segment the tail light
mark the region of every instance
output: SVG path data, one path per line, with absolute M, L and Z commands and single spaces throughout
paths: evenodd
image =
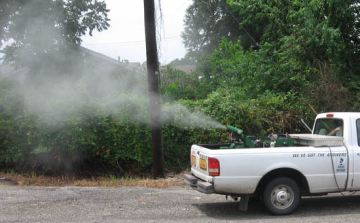
M 191 162 L 191 166 L 196 166 L 196 156 L 191 154 L 190 157 Z
M 209 157 L 208 160 L 208 167 L 209 175 L 212 176 L 219 176 L 220 174 L 220 166 L 219 161 L 215 158 L 213 158 Z

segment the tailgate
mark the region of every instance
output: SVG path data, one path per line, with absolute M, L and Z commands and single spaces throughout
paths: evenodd
M 191 148 L 191 170 L 192 174 L 201 179 L 207 182 L 212 182 L 214 177 L 210 176 L 209 177 L 208 166 L 208 156 L 206 152 L 208 149 L 205 148 L 197 145 L 193 145 Z

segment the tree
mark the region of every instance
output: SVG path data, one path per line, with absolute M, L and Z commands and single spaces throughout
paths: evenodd
M 239 21 L 241 26 L 252 26 L 256 30 L 261 32 L 260 41 L 272 42 L 285 35 L 289 35 L 291 28 L 291 23 L 289 23 L 289 19 L 288 14 L 294 9 L 293 4 L 294 0 L 274 1 L 250 0 L 229 0 L 228 3 L 234 11 L 238 13 L 238 16 L 243 19 Z
M 240 25 L 251 25 L 257 30 L 262 30 L 262 35 L 260 39 L 260 50 L 251 52 L 242 51 L 239 44 L 233 45 L 227 41 L 223 42 L 219 50 L 215 53 L 212 61 L 213 77 L 221 80 L 222 83 L 235 84 L 241 88 L 249 91 L 248 95 L 255 96 L 267 90 L 274 93 L 283 93 L 294 92 L 297 97 L 309 99 L 319 111 L 333 110 L 341 111 L 348 110 L 356 104 L 359 85 L 360 70 L 358 66 L 359 62 L 359 37 L 359 2 L 354 0 L 340 1 L 313 0 L 301 1 L 294 0 L 276 1 L 250 0 L 230 0 L 229 3 L 234 11 L 238 12 L 243 19 Z
M 4 61 L 11 62 L 15 62 L 19 65 L 24 66 L 28 66 L 46 60 L 52 59 L 58 61 L 64 60 L 67 51 L 75 48 L 80 45 L 82 36 L 88 32 L 91 36 L 94 29 L 101 31 L 109 27 L 109 20 L 107 16 L 108 10 L 104 1 L 96 0 L 2 0 L 0 3 L 0 47 L 7 43 L 2 52 L 5 53 Z
M 242 22 L 243 18 L 228 5 L 226 0 L 219 0 L 215 1 L 207 0 L 194 0 L 192 5 L 186 10 L 186 14 L 184 20 L 184 24 L 185 28 L 182 34 L 183 41 L 188 52 L 188 56 L 191 58 L 198 58 L 204 54 L 211 55 L 221 41 L 222 37 L 224 37 L 232 41 L 236 41 L 241 40 L 242 44 L 245 49 L 249 49 L 251 47 L 257 47 L 257 44 L 261 35 L 261 30 L 257 30 L 253 29 L 251 24 L 247 25 L 238 25 Z
M 196 90 L 199 90 L 199 84 L 200 84 L 198 76 L 196 72 L 188 74 L 181 70 L 175 69 L 172 64 L 162 67 L 160 79 L 161 87 L 160 89 L 163 96 L 164 96 L 163 100 L 166 100 L 168 98 L 171 100 L 190 99 L 194 99 L 196 96 Z
M 296 43 L 300 48 L 305 50 L 312 61 L 315 58 L 320 60 L 339 59 L 340 54 L 348 54 L 349 52 L 345 48 L 351 49 L 351 51 L 359 52 L 359 27 L 359 5 L 357 0 L 335 1 L 318 0 L 312 1 L 309 0 L 305 1 L 292 0 L 280 1 L 273 1 L 265 2 L 261 0 L 230 0 L 229 3 L 244 19 L 240 25 L 252 25 L 258 29 L 263 28 L 263 34 L 260 41 L 263 43 L 274 43 L 278 42 L 277 47 L 283 46 L 290 38 L 297 41 L 291 43 Z

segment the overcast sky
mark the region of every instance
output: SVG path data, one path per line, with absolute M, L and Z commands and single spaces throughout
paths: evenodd
M 138 62 L 143 63 L 146 59 L 145 39 L 144 16 L 144 11 L 143 0 L 105 0 L 107 6 L 110 11 L 108 15 L 111 20 L 109 29 L 101 32 L 94 32 L 92 37 L 88 36 L 84 36 L 82 46 L 116 59 L 120 56 L 120 60 L 128 60 L 131 62 Z M 186 52 L 181 39 L 180 35 L 183 30 L 183 20 L 186 8 L 192 3 L 192 0 L 160 0 L 162 13 L 162 20 L 157 17 L 157 23 L 159 59 L 162 64 L 166 64 L 177 58 L 182 59 Z M 158 4 L 159 0 L 155 0 L 158 9 Z

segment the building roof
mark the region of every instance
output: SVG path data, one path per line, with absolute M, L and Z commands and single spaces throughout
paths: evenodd
M 103 62 L 116 66 L 120 66 L 135 72 L 141 75 L 146 75 L 145 68 L 141 67 L 140 63 L 125 63 L 112 58 L 97 52 L 88 49 L 84 47 L 80 46 L 80 50 L 84 53 L 83 56 L 88 55 L 89 55 L 94 58 L 97 62 Z M 17 68 L 12 64 L 0 64 L 0 77 L 15 77 L 16 75 L 16 79 L 21 78 L 21 80 L 24 76 L 29 70 L 29 69 L 25 67 L 23 68 Z M 139 64 L 136 67 L 135 64 Z
M 196 70 L 196 65 L 177 65 L 173 66 L 175 68 L 173 69 L 181 70 L 188 74 L 192 73 L 191 72 Z
M 1 64 L 0 67 L 0 76 L 3 77 L 8 77 L 16 74 L 23 73 L 27 73 L 29 69 L 27 68 L 16 68 L 11 64 Z
M 110 63 L 110 64 L 117 65 L 121 66 L 136 72 L 142 75 L 146 75 L 146 73 L 143 67 L 141 67 L 140 63 L 137 62 L 133 63 L 122 62 L 118 60 L 112 58 L 97 52 L 91 50 L 84 47 L 80 46 L 80 49 L 81 51 L 90 55 L 97 58 Z

